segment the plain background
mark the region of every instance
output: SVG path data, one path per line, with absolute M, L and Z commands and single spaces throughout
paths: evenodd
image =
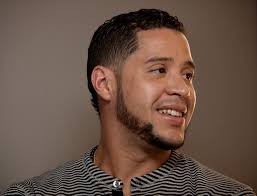
M 0 7 L 0 181 L 0 189 L 4 190 L 8 185 L 42 173 L 72 159 L 77 159 L 98 142 L 99 134 L 98 118 L 90 104 L 90 96 L 87 89 L 86 80 L 86 72 L 87 50 L 92 35 L 96 28 L 106 20 L 117 14 L 143 8 L 160 8 L 178 16 L 185 24 L 194 59 L 197 65 L 197 69 L 195 85 L 197 92 L 197 107 L 188 134 L 185 146 L 181 150 L 192 156 L 200 162 L 214 169 L 249 185 L 257 191 L 257 126 L 256 122 L 257 96 L 257 36 L 256 0 L 217 0 L 213 1 L 199 0 L 190 1 L 182 0 L 149 0 L 133 1 L 129 0 L 89 1 L 76 0 L 64 1 L 47 1 L 34 0 L 28 1 L 0 0 Z

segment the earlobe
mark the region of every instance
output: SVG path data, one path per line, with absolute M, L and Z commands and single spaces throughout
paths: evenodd
M 112 86 L 111 81 L 112 83 L 111 76 L 113 74 L 109 73 L 112 72 L 111 70 L 105 67 L 99 65 L 95 67 L 91 75 L 91 81 L 94 88 L 97 93 L 100 97 L 106 101 L 108 101 L 111 99 L 112 91 Z

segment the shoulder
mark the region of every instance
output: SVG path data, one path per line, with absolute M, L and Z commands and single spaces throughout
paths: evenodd
M 205 166 L 189 156 L 184 154 L 179 154 L 180 158 L 183 159 L 184 165 L 187 171 L 190 175 L 196 191 L 198 191 L 198 194 L 202 194 L 208 192 L 212 193 L 214 195 L 220 195 L 224 194 L 229 195 L 255 195 L 252 188 L 247 185 L 244 184 L 233 179 Z
M 4 194 L 5 196 L 14 195 L 34 195 L 38 193 L 38 194 L 45 195 L 55 195 L 55 192 L 59 189 L 64 185 L 67 189 L 68 187 L 73 185 L 69 182 L 78 183 L 80 183 L 81 179 L 85 179 L 81 176 L 85 174 L 84 169 L 85 171 L 84 165 L 83 158 L 80 159 L 75 161 L 70 161 L 58 167 L 39 176 L 23 181 L 24 182 L 14 184 L 10 186 Z

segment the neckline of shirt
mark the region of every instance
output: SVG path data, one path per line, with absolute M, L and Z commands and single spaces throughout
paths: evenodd
M 174 151 L 172 151 L 170 158 L 160 167 L 153 171 L 142 176 L 132 178 L 131 183 L 132 188 L 139 188 L 143 186 L 147 186 L 154 182 L 162 179 L 166 176 L 169 175 L 172 170 L 174 170 L 177 165 L 181 165 L 178 163 L 185 159 L 183 159 L 180 154 L 179 154 Z M 84 155 L 84 162 L 86 169 L 94 179 L 103 184 L 111 189 L 116 189 L 121 188 L 123 184 L 121 180 L 117 178 L 107 174 L 94 164 L 93 160 L 94 154 L 97 148 L 97 146 L 93 148 Z M 119 187 L 117 187 L 113 186 L 118 182 L 119 182 Z

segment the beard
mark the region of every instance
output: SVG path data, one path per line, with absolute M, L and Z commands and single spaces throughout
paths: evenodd
M 147 143 L 153 146 L 163 150 L 175 150 L 179 148 L 184 145 L 184 140 L 180 142 L 176 142 L 167 141 L 167 139 L 162 138 L 156 134 L 155 133 L 153 124 L 149 122 L 146 122 L 141 119 L 129 111 L 127 106 L 126 105 L 121 87 L 121 84 L 118 84 L 117 93 L 117 103 L 116 108 L 117 114 L 117 118 L 127 129 L 131 130 L 132 133 L 137 135 L 138 136 Z

